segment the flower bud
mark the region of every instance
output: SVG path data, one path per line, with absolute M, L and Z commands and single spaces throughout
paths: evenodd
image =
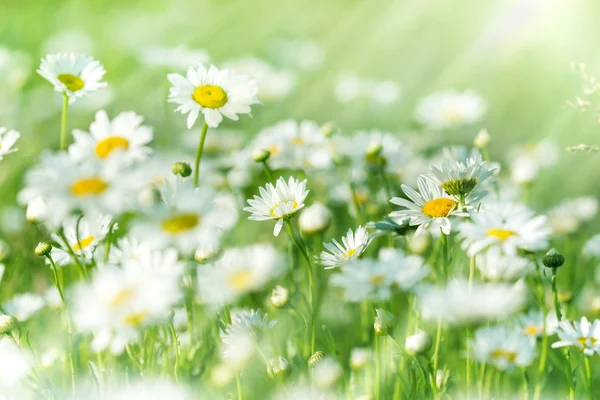
M 38 256 L 44 256 L 44 257 L 49 255 L 52 249 L 52 247 L 49 243 L 45 242 L 39 242 L 34 251 L 34 253 Z
M 308 234 L 321 233 L 328 229 L 332 221 L 332 214 L 328 208 L 321 203 L 315 203 L 310 206 L 305 208 L 299 216 L 299 226 L 302 232 Z
M 291 373 L 292 369 L 290 364 L 288 360 L 280 356 L 279 357 L 270 359 L 267 369 L 268 376 L 272 379 L 284 379 L 288 377 Z
M 561 267 L 564 263 L 565 259 L 563 255 L 553 248 L 546 253 L 542 259 L 543 264 L 547 267 L 550 268 L 556 268 Z
M 220 246 L 215 246 L 211 245 L 204 245 L 198 248 L 195 252 L 194 258 L 199 264 L 204 264 L 208 262 L 213 261 L 218 258 L 219 258 L 222 253 Z
M 192 170 L 191 166 L 187 163 L 183 162 L 175 162 L 172 166 L 171 170 L 174 175 L 178 175 L 184 178 L 188 177 L 192 174 Z
M 432 340 L 431 336 L 426 332 L 420 329 L 418 332 L 412 335 L 407 337 L 405 343 L 405 349 L 407 353 L 414 356 L 426 354 L 430 349 L 432 345 Z
M 324 355 L 324 353 L 320 351 L 316 351 L 314 354 L 309 357 L 308 361 L 308 365 L 309 367 L 313 367 L 317 365 L 320 362 Z
M 489 142 L 490 141 L 490 137 L 488 131 L 482 128 L 476 136 L 473 143 L 475 148 L 481 149 L 485 148 Z
M 351 350 L 349 362 L 350 366 L 353 370 L 358 370 L 364 367 L 370 361 L 372 357 L 372 353 L 370 349 L 366 348 L 355 348 Z
M 252 154 L 252 157 L 255 162 L 266 162 L 270 158 L 271 154 L 270 150 L 264 149 L 255 149 Z
M 321 127 L 321 131 L 326 138 L 329 138 L 333 136 L 338 130 L 336 126 L 331 122 L 326 122 L 328 123 L 324 123 Z
M 9 334 L 10 334 L 12 330 L 16 327 L 17 322 L 15 318 L 11 316 L 2 314 L 4 315 L 0 315 L 0 335 Z
M 315 367 L 313 375 L 313 379 L 316 385 L 321 388 L 325 389 L 330 388 L 338 383 L 343 374 L 343 370 L 337 361 L 332 358 L 328 357 L 324 359 L 317 365 Z
M 26 215 L 26 219 L 30 222 L 38 222 L 42 221 L 45 217 L 47 213 L 47 205 L 45 199 L 38 197 L 29 202 L 27 206 Z
M 289 298 L 289 293 L 288 289 L 282 286 L 278 285 L 274 287 L 269 300 L 272 306 L 276 308 L 281 308 L 286 305 Z
M 389 334 L 395 327 L 397 322 L 395 315 L 389 312 L 382 309 L 376 309 L 376 316 L 374 324 L 374 329 L 376 334 L 380 336 L 384 336 Z
M 448 369 L 441 370 L 443 369 L 438 369 L 436 372 L 436 385 L 439 391 L 440 390 L 444 390 L 448 383 L 450 377 L 450 373 Z

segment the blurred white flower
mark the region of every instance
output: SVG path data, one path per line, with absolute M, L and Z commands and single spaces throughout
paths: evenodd
M 558 327 L 558 322 L 556 314 L 554 310 L 550 310 L 545 318 L 541 310 L 532 309 L 527 313 L 519 315 L 517 320 L 515 323 L 515 327 L 519 329 L 524 335 L 536 337 L 540 337 L 544 335 L 551 335 L 555 333 Z
M 320 233 L 325 231 L 331 224 L 333 217 L 331 212 L 324 204 L 316 202 L 303 210 L 299 217 L 299 226 L 302 232 L 308 234 Z
M 322 251 L 318 260 L 326 269 L 338 267 L 345 265 L 351 261 L 359 258 L 367 248 L 371 242 L 371 238 L 365 227 L 359 226 L 354 232 L 350 228 L 345 236 L 342 239 L 342 245 L 336 239 L 332 239 L 331 243 L 322 243 L 326 250 Z
M 8 337 L 0 338 L 0 388 L 6 390 L 10 389 L 15 386 L 31 372 L 33 363 L 33 357 L 19 348 L 16 344 L 11 341 Z
M 361 98 L 365 98 L 374 103 L 381 105 L 388 105 L 397 101 L 400 96 L 401 92 L 400 86 L 395 82 L 388 80 L 380 80 L 372 78 L 360 77 L 352 73 L 345 72 L 338 77 L 334 93 L 336 100 L 341 103 L 348 103 Z
M 290 40 L 278 39 L 271 44 L 271 50 L 275 57 L 280 60 L 281 63 L 290 65 L 305 70 L 314 70 L 321 67 L 324 63 L 325 59 L 325 51 L 317 42 L 306 40 Z
M 284 220 L 289 219 L 304 207 L 304 202 L 309 192 L 306 188 L 307 179 L 301 182 L 292 177 L 289 178 L 287 183 L 281 176 L 277 181 L 275 186 L 269 183 L 264 187 L 259 187 L 260 197 L 255 195 L 253 199 L 246 200 L 249 206 L 242 209 L 253 214 L 247 219 L 256 221 L 275 220 L 277 221 L 273 231 L 273 236 L 278 236 L 283 226 Z
M 548 211 L 548 220 L 554 234 L 567 234 L 579 231 L 582 224 L 591 220 L 596 216 L 598 209 L 598 201 L 596 198 L 584 196 L 584 197 L 571 198 L 562 200 L 557 206 Z
M 13 147 L 16 142 L 21 136 L 19 132 L 15 130 L 9 129 L 4 127 L 0 127 L 0 160 L 2 160 L 5 155 L 16 152 L 18 149 Z
M 172 85 L 169 95 L 169 101 L 178 104 L 177 110 L 183 114 L 188 114 L 187 127 L 191 128 L 201 112 L 203 114 L 206 124 L 210 127 L 217 127 L 221 122 L 224 116 L 235 121 L 238 121 L 238 114 L 249 114 L 251 110 L 250 106 L 259 102 L 256 97 L 258 90 L 256 82 L 246 75 L 237 75 L 234 71 L 220 70 L 211 65 L 207 71 L 203 64 L 199 63 L 194 66 L 189 66 L 186 77 L 173 73 L 167 76 Z
M 51 54 L 63 52 L 80 53 L 92 53 L 94 50 L 94 42 L 92 37 L 82 30 L 68 29 L 70 30 L 62 30 L 55 33 L 46 39 L 42 45 L 43 52 L 47 54 Z
M 373 358 L 373 352 L 371 348 L 366 347 L 362 348 L 353 348 L 350 352 L 349 363 L 351 368 L 355 370 L 361 369 L 369 363 L 370 363 Z
M 31 59 L 27 53 L 0 46 L 0 74 L 3 78 L 1 85 L 3 87 L 11 89 L 20 89 L 26 82 L 29 77 L 31 68 Z
M 534 264 L 528 259 L 514 255 L 505 255 L 499 247 L 490 247 L 485 253 L 481 253 L 476 256 L 476 266 L 484 279 L 492 281 L 510 281 L 521 278 L 534 270 Z
M 594 258 L 600 258 L 600 234 L 596 234 L 587 240 L 582 250 L 583 255 L 587 257 Z
M 55 91 L 65 93 L 69 98 L 69 102 L 73 102 L 78 98 L 85 96 L 98 89 L 107 86 L 106 82 L 101 82 L 106 72 L 100 63 L 92 58 L 83 54 L 69 53 L 48 54 L 42 61 L 40 67 L 37 71 L 44 78 L 54 85 Z
M 27 293 L 15 294 L 12 299 L 4 303 L 3 307 L 6 312 L 14 317 L 19 321 L 23 322 L 26 321 L 45 306 L 45 302 L 43 296 L 33 293 Z
M 288 70 L 276 68 L 265 61 L 257 58 L 244 58 L 231 61 L 225 63 L 225 67 L 242 74 L 246 74 L 256 79 L 258 86 L 258 98 L 262 101 L 266 101 L 281 100 L 288 96 L 296 84 L 296 78 L 294 73 Z
M 316 385 L 321 388 L 325 389 L 333 387 L 339 381 L 343 374 L 343 369 L 337 361 L 330 357 L 324 357 L 314 368 L 313 375 L 313 379 Z
M 474 359 L 490 364 L 503 371 L 521 367 L 527 367 L 532 363 L 536 356 L 536 350 L 535 339 L 520 332 L 503 326 L 497 326 L 478 329 L 472 342 L 473 354 Z
M 415 112 L 415 117 L 417 121 L 429 128 L 436 129 L 440 129 L 465 124 L 470 124 L 479 121 L 485 112 L 487 107 L 485 102 L 478 94 L 473 91 L 458 92 L 449 90 L 451 91 L 437 92 L 432 94 L 420 101 Z
M 201 49 L 190 49 L 186 46 L 181 45 L 174 48 L 161 46 L 155 46 L 143 47 L 140 51 L 138 57 L 141 63 L 146 66 L 153 66 L 168 69 L 184 69 L 191 65 L 204 64 L 209 63 L 210 58 L 207 52 Z

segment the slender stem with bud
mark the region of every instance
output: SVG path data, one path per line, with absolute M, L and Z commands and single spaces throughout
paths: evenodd
M 202 157 L 204 144 L 206 137 L 208 126 L 206 121 L 203 126 L 199 141 L 198 147 L 196 153 L 193 175 L 193 183 L 194 187 L 198 187 L 199 175 L 200 162 Z

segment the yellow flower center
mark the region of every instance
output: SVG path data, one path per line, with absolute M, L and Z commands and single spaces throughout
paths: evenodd
M 305 144 L 305 140 L 304 139 L 300 137 L 295 137 L 297 138 L 292 139 L 291 142 L 294 145 L 303 145 Z
M 123 137 L 117 136 L 111 136 L 97 143 L 95 150 L 95 154 L 100 158 L 105 158 L 111 154 L 115 150 L 120 148 L 125 150 L 129 148 L 129 141 Z
M 70 74 L 60 74 L 56 77 L 60 82 L 64 84 L 67 89 L 72 92 L 79 91 L 84 87 L 84 83 L 82 79 L 77 76 Z
M 137 327 L 141 326 L 146 318 L 149 314 L 149 312 L 147 311 L 140 311 L 142 312 L 133 313 L 125 316 L 124 320 L 125 324 Z
M 285 201 L 275 206 L 271 209 L 270 214 L 272 217 L 276 217 L 278 216 L 276 212 L 281 206 L 282 205 L 287 205 L 287 206 L 291 205 L 292 210 L 294 210 L 298 207 L 298 203 L 295 201 L 290 201 Z
M 593 337 L 580 337 L 577 339 L 579 343 L 585 346 L 587 345 L 587 340 L 589 339 L 591 345 L 595 345 L 597 343 L 597 339 Z
M 374 285 L 376 285 L 380 284 L 385 280 L 385 276 L 381 275 L 382 274 L 378 274 L 370 277 L 369 282 Z
M 504 229 L 498 228 L 492 228 L 487 231 L 487 236 L 491 236 L 495 237 L 501 241 L 504 241 L 510 237 L 516 235 L 517 233 L 511 230 Z
M 167 219 L 163 220 L 161 224 L 162 229 L 168 233 L 175 234 L 187 231 L 192 229 L 198 225 L 200 221 L 199 215 L 191 213 L 183 214 L 176 215 Z
M 447 198 L 439 198 L 427 201 L 424 205 L 422 210 L 423 214 L 424 214 L 432 218 L 436 218 L 447 217 L 454 208 L 456 207 L 457 203 L 451 199 Z
M 537 335 L 539 330 L 537 326 L 533 325 L 529 325 L 523 329 L 523 333 L 526 335 Z
M 244 270 L 236 273 L 231 276 L 228 280 L 229 285 L 234 291 L 238 292 L 242 292 L 248 289 L 249 283 L 251 282 L 251 278 L 254 273 L 250 270 Z
M 347 252 L 343 254 L 344 258 L 348 258 L 352 256 L 356 253 L 357 249 L 353 248 L 355 249 L 351 249 L 347 251 Z
M 450 107 L 452 108 L 448 108 L 443 111 L 443 117 L 446 122 L 453 123 L 460 122 L 463 118 L 463 116 L 461 112 L 456 108 Z
M 134 289 L 130 288 L 125 288 L 119 292 L 111 298 L 108 302 L 108 306 L 111 308 L 116 308 L 122 305 L 128 301 L 133 297 L 134 293 Z
M 193 100 L 195 101 L 203 107 L 207 108 L 216 109 L 223 107 L 228 101 L 228 97 L 225 91 L 221 87 L 213 85 L 204 85 L 200 85 L 200 86 L 196 88 L 192 95 Z
M 86 248 L 91 245 L 94 239 L 94 236 L 88 236 L 87 238 L 81 239 L 76 243 L 72 246 L 73 251 L 78 251 Z
M 359 190 L 355 191 L 354 197 L 357 203 L 363 205 L 361 204 L 366 204 L 368 200 L 368 192 L 364 190 Z
M 108 187 L 108 183 L 101 179 L 97 177 L 92 177 L 90 178 L 83 178 L 76 181 L 71 185 L 70 190 L 73 195 L 78 196 L 98 195 L 105 191 Z
M 279 146 L 275 145 L 271 145 L 266 148 L 269 152 L 271 157 L 275 156 L 280 150 Z
M 495 349 L 497 350 L 493 350 L 490 354 L 490 357 L 496 359 L 503 358 L 512 363 L 516 360 L 517 354 L 516 352 L 506 350 L 502 349 Z

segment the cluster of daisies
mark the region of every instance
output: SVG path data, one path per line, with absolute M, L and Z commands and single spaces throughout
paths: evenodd
M 18 201 L 41 241 L 34 250 L 48 276 L 28 292 L 12 287 L 13 296 L 0 307 L 0 395 L 10 398 L 187 398 L 359 399 L 442 398 L 471 396 L 488 399 L 506 378 L 523 383 L 518 390 L 524 397 L 540 399 L 549 386 L 548 374 L 563 382 L 551 388 L 574 394 L 593 391 L 594 376 L 589 357 L 600 352 L 600 322 L 579 315 L 579 311 L 600 312 L 600 297 L 594 291 L 600 278 L 574 268 L 574 259 L 593 267 L 600 257 L 600 236 L 590 237 L 581 250 L 565 249 L 565 257 L 550 246 L 565 247 L 598 213 L 598 200 L 592 197 L 568 198 L 540 216 L 521 199 L 543 169 L 556 164 L 559 154 L 553 141 L 510 151 L 505 164 L 491 162 L 487 148 L 490 136 L 484 129 L 475 136 L 473 149 L 458 147 L 436 148 L 419 141 L 418 136 L 481 121 L 487 106 L 476 92 L 439 91 L 422 100 L 414 113 L 420 132 L 401 141 L 398 134 L 369 129 L 345 135 L 334 123 L 287 119 L 267 126 L 251 137 L 221 126 L 224 120 L 237 121 L 273 95 L 267 82 L 292 88 L 294 78 L 249 59 L 226 63 L 225 69 L 195 63 L 184 74 L 170 73 L 168 101 L 188 120 L 183 148 L 161 153 L 153 148 L 154 131 L 138 113 L 97 111 L 91 126 L 68 129 L 68 106 L 107 87 L 103 65 L 84 54 L 58 53 L 44 58 L 38 71 L 63 97 L 60 150 L 41 153 L 39 163 L 26 171 Z M 377 84 L 387 105 L 401 94 L 395 84 L 350 76 L 337 88 L 339 100 L 347 103 L 368 93 L 361 88 Z M 148 60 L 181 59 L 180 70 L 204 53 L 156 48 L 141 55 Z M 19 132 L 0 128 L 0 158 L 14 151 Z M 575 364 L 584 359 L 585 375 Z M 11 266 L 1 264 L 0 275 Z

